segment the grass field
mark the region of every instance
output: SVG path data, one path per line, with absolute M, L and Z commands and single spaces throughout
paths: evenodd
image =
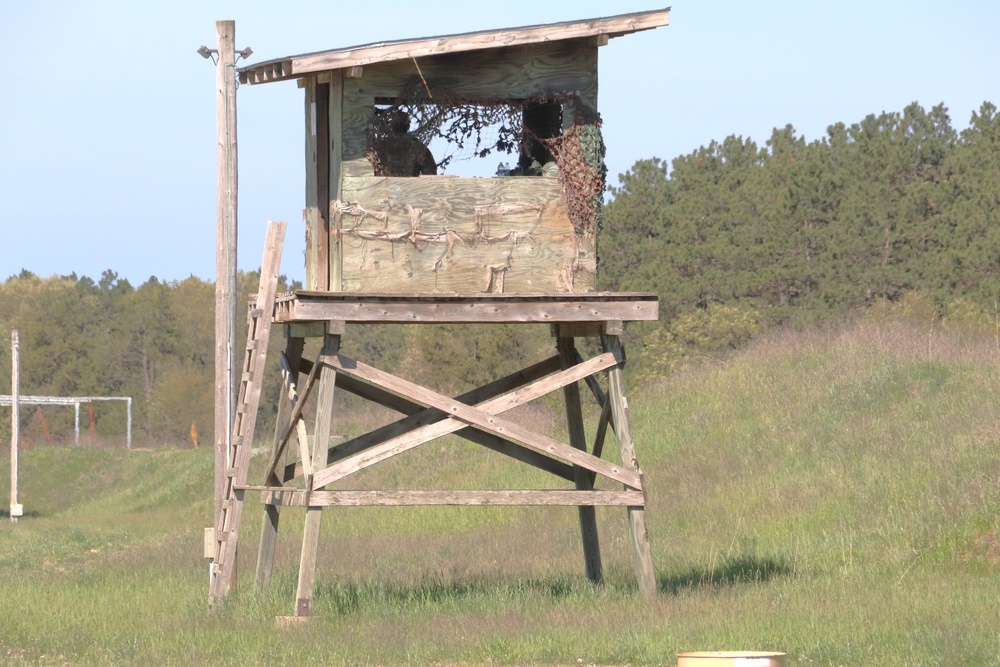
M 672 664 L 678 650 L 785 650 L 790 665 L 1000 665 L 1000 354 L 994 341 L 962 342 L 948 332 L 866 322 L 834 332 L 776 332 L 730 358 L 691 367 L 630 395 L 638 453 L 650 488 L 649 529 L 662 594 L 652 603 L 643 602 L 634 583 L 624 511 L 597 510 L 607 582 L 596 588 L 584 579 L 575 510 L 563 508 L 362 508 L 326 510 L 313 620 L 277 629 L 274 617 L 292 613 L 302 511 L 284 514 L 274 580 L 268 595 L 255 593 L 252 583 L 260 509 L 247 505 L 237 591 L 217 609 L 206 606 L 208 565 L 201 557 L 202 528 L 211 522 L 212 454 L 210 450 L 37 447 L 21 455 L 21 498 L 27 514 L 16 526 L 0 520 L 0 664 L 277 664 L 298 665 L 415 664 Z M 532 487 L 538 477 L 455 440 L 425 446 L 363 480 L 364 484 L 415 488 Z M 548 406 L 523 415 L 562 428 Z

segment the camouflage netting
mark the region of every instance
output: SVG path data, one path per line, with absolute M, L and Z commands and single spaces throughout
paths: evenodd
M 444 172 L 454 159 L 516 155 L 517 159 L 510 168 L 510 175 L 534 176 L 556 172 L 566 194 L 570 220 L 578 233 L 596 233 L 601 228 L 603 199 L 606 179 L 605 151 L 599 114 L 573 94 L 550 94 L 523 100 L 468 98 L 458 97 L 441 88 L 431 87 L 416 76 L 396 99 L 377 104 L 368 129 L 368 157 L 376 175 L 412 175 Z M 442 159 L 428 165 L 425 146 L 442 139 L 454 150 Z M 563 130 L 562 119 L 565 112 L 571 115 L 574 124 Z

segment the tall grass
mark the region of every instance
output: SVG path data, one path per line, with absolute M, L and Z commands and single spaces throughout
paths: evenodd
M 583 577 L 576 512 L 563 508 L 357 508 L 325 511 L 313 621 L 278 629 L 274 617 L 291 613 L 303 512 L 284 512 L 274 579 L 266 595 L 251 586 L 260 511 L 251 504 L 245 514 L 237 590 L 214 610 L 206 605 L 208 565 L 201 558 L 201 531 L 211 517 L 212 457 L 211 450 L 122 450 L 36 447 L 22 456 L 21 497 L 28 515 L 16 525 L 0 524 L 0 662 L 10 664 L 671 664 L 680 650 L 767 649 L 787 651 L 792 665 L 1000 665 L 1000 432 L 1000 356 L 993 341 L 970 342 L 936 330 L 882 322 L 860 322 L 835 331 L 776 332 L 725 360 L 688 367 L 650 386 L 631 388 L 631 402 L 638 452 L 650 489 L 649 528 L 662 594 L 651 604 L 637 596 L 623 512 L 598 510 L 606 583 L 594 588 Z M 549 480 L 457 440 L 443 440 L 416 450 L 351 485 L 409 488 L 533 487 Z M 538 409 L 520 415 L 542 430 L 562 430 L 560 417 Z

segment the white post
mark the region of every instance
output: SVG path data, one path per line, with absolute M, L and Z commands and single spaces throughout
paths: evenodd
M 11 480 L 10 503 L 10 519 L 12 523 L 17 523 L 19 517 L 23 515 L 23 507 L 18 502 L 18 459 L 19 437 L 19 338 L 17 330 L 13 330 L 11 335 L 12 351 L 12 414 L 11 441 Z
M 132 433 L 132 401 L 131 397 L 127 397 L 127 449 L 131 449 Z
M 74 403 L 75 413 L 75 445 L 79 446 L 80 444 L 80 402 Z

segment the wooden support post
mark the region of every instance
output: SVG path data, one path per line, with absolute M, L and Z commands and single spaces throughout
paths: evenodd
M 214 525 L 218 525 L 226 483 L 226 469 L 232 464 L 227 459 L 230 443 L 232 412 L 235 402 L 233 377 L 236 351 L 237 205 L 237 165 L 235 27 L 235 21 L 217 21 L 217 60 L 216 64 L 217 110 L 217 198 L 215 320 L 215 408 L 214 431 L 215 458 Z
M 315 580 L 315 574 L 322 510 L 322 506 L 307 506 L 295 604 L 294 617 L 311 617 L 311 605 Z M 325 463 L 331 434 L 336 377 L 336 369 L 325 364 L 320 371 L 319 389 L 316 422 L 310 467 L 314 470 Z M 325 336 L 322 355 L 337 355 L 340 345 L 340 334 Z M 306 478 L 306 492 L 313 491 L 311 475 Z
M 327 199 L 324 203 L 328 206 L 329 242 L 329 291 L 339 291 L 343 290 L 343 250 L 341 246 L 342 239 L 339 228 L 341 216 L 332 209 L 332 202 L 341 200 L 343 183 L 342 170 L 344 116 L 343 111 L 343 73 L 339 70 L 334 70 L 331 74 L 328 96 L 329 117 L 327 123 L 329 136 L 327 149 L 329 153 Z
M 11 393 L 12 401 L 11 446 L 10 450 L 11 460 L 10 509 L 9 515 L 11 523 L 18 523 L 18 517 L 22 515 L 23 509 L 18 500 L 18 484 L 19 422 L 20 416 L 19 405 L 20 401 L 19 386 L 19 336 L 18 331 L 14 330 L 11 335 L 12 353 L 12 372 L 11 381 L 12 389 Z
M 602 582 L 602 568 L 599 539 L 596 520 L 596 509 L 592 506 L 579 506 L 578 510 L 583 548 L 586 577 L 596 583 Z M 586 451 L 587 449 L 579 386 L 576 381 L 563 388 L 570 444 L 577 449 Z M 574 338 L 560 335 L 557 338 L 557 348 L 563 369 L 568 369 L 576 364 Z M 593 478 L 590 472 L 579 466 L 573 466 L 574 479 L 577 490 L 593 490 Z
M 330 214 L 331 175 L 330 166 L 331 153 L 330 140 L 330 83 L 319 82 L 319 77 L 314 76 L 305 79 L 305 102 L 306 134 L 305 138 L 306 206 L 304 213 L 306 229 L 306 289 L 325 291 L 330 290 Z
M 644 484 L 636 457 L 623 378 L 624 353 L 619 337 L 615 335 L 602 335 L 602 344 L 605 350 L 612 353 L 621 360 L 618 365 L 608 370 L 609 380 L 608 399 L 611 404 L 612 418 L 619 446 L 622 466 L 640 475 L 640 481 Z M 640 592 L 647 598 L 654 598 L 658 591 L 645 519 L 644 506 L 631 506 L 627 508 L 629 528 L 633 549 L 636 572 Z
M 292 337 L 286 328 L 286 357 L 289 369 L 288 377 L 279 400 L 272 456 L 277 455 L 277 469 L 283 469 L 286 450 L 278 451 L 284 430 L 289 426 L 292 409 L 289 399 L 290 391 L 297 391 L 299 371 L 304 345 L 304 339 L 300 337 Z M 256 582 L 259 590 L 267 592 L 272 572 L 280 514 L 280 506 L 265 504 L 256 571 Z M 272 473 L 271 477 L 263 481 L 267 485 L 280 485 L 277 476 Z

